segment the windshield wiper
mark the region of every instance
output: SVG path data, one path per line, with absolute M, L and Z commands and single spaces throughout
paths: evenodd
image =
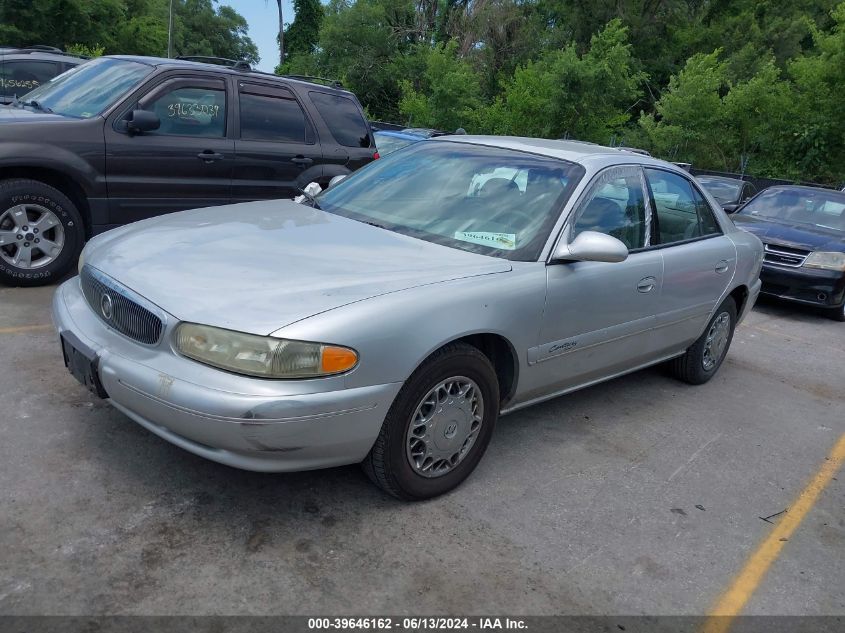
M 301 195 L 303 195 L 313 208 L 321 210 L 319 204 L 314 196 L 309 193 L 303 188 L 297 186 L 297 189 Z
M 44 106 L 34 99 L 29 101 L 19 101 L 18 103 L 22 106 L 28 106 L 45 113 L 51 114 L 54 112 L 48 107 Z

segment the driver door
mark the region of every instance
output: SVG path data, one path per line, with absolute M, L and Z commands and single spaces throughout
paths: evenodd
M 649 354 L 649 332 L 655 325 L 663 275 L 663 260 L 659 250 L 650 250 L 652 215 L 641 168 L 637 166 L 616 166 L 604 170 L 595 177 L 564 230 L 564 239 L 572 240 L 582 231 L 598 231 L 620 239 L 629 249 L 628 259 L 618 263 L 592 262 L 554 262 L 547 266 L 547 295 L 540 335 L 540 344 L 535 350 L 533 360 L 546 382 L 546 391 L 562 391 L 631 369 L 645 362 Z
M 109 195 L 109 220 L 111 224 L 122 224 L 169 212 L 230 203 L 235 152 L 234 141 L 229 133 L 229 105 L 226 82 L 221 78 L 171 77 L 153 87 L 111 125 L 105 125 L 107 183 Z M 162 122 L 158 130 L 131 135 L 126 130 L 123 118 L 136 108 L 153 111 Z

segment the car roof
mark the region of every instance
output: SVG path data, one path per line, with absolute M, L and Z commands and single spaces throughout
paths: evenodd
M 747 181 L 739 179 L 722 176 L 705 174 L 695 176 L 700 181 L 712 180 L 710 181 L 718 181 L 725 182 L 733 184 L 739 184 L 747 182 Z
M 417 134 L 411 133 L 405 131 L 383 130 L 374 130 L 374 135 L 386 136 L 408 140 L 424 140 L 428 138 Z
M 88 60 L 83 57 L 69 53 L 32 49 L 20 49 L 10 48 L 6 49 L 0 48 L 0 59 L 5 61 L 18 60 L 51 61 L 70 63 L 82 63 Z
M 557 140 L 522 137 L 470 135 L 450 135 L 429 139 L 435 142 L 455 142 L 488 146 L 527 152 L 565 160 L 581 164 L 587 164 L 599 168 L 620 163 L 634 163 L 657 166 L 669 169 L 674 172 L 684 172 L 679 167 L 665 161 L 637 153 L 583 141 L 571 140 Z
M 814 193 L 818 192 L 830 195 L 831 194 L 844 200 L 845 200 L 845 192 L 836 189 L 823 187 L 818 187 L 803 185 L 775 185 L 765 189 L 765 191 L 790 191 Z
M 305 87 L 317 87 L 325 91 L 351 94 L 349 90 L 335 86 L 323 84 L 292 76 L 288 76 L 242 68 L 186 59 L 168 58 L 132 55 L 110 55 L 104 57 L 136 62 L 156 67 L 166 67 L 178 69 L 212 69 L 216 71 L 243 77 L 258 79 L 282 80 L 286 82 L 299 84 Z

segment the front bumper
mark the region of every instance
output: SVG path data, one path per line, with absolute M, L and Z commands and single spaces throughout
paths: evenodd
M 160 344 L 152 347 L 141 345 L 108 328 L 89 308 L 76 277 L 58 287 L 53 300 L 53 320 L 60 335 L 72 334 L 68 338 L 96 357 L 99 379 L 111 403 L 124 414 L 160 437 L 195 454 L 226 465 L 253 471 L 292 471 L 344 465 L 361 461 L 373 445 L 388 409 L 401 387 L 401 382 L 346 389 L 344 376 L 323 379 L 281 381 L 256 379 L 227 373 L 200 364 L 175 354 L 169 344 L 175 319 L 171 319 Z
M 845 301 L 845 273 L 838 271 L 834 271 L 806 268 L 791 268 L 773 265 L 764 263 L 760 277 L 763 284 L 762 289 L 763 294 L 806 304 L 829 308 L 837 308 L 842 306 Z

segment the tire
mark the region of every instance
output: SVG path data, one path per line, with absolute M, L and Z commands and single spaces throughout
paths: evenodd
M 737 312 L 736 305 L 733 299 L 729 297 L 718 308 L 709 322 L 702 335 L 683 355 L 670 361 L 668 365 L 670 372 L 677 378 L 692 385 L 699 385 L 707 382 L 716 374 L 726 355 L 732 341 L 737 318 Z M 712 344 L 708 350 L 708 339 L 721 329 L 716 322 L 722 320 L 728 318 L 725 344 L 718 353 L 718 358 L 712 358 Z
M 495 371 L 489 359 L 476 348 L 461 342 L 445 346 L 430 356 L 406 381 L 390 408 L 374 445 L 362 464 L 364 471 L 376 485 L 397 498 L 410 501 L 428 499 L 445 493 L 459 485 L 474 470 L 489 444 L 499 412 L 499 389 Z M 419 446 L 430 447 L 437 454 L 449 453 L 458 456 L 453 465 L 446 459 L 432 460 L 425 475 L 421 474 L 430 458 L 421 456 L 424 452 Z M 411 426 L 412 421 L 424 419 L 430 411 L 431 416 L 427 424 Z M 463 436 L 474 426 L 476 420 L 481 422 L 472 438 Z M 433 395 L 437 387 L 437 405 L 427 398 Z M 472 408 L 479 403 L 468 396 L 480 396 L 480 408 Z M 419 429 L 425 429 L 425 438 L 415 437 L 423 432 Z M 465 395 L 460 390 L 467 386 Z M 467 445 L 465 453 L 460 448 Z
M 69 198 L 53 187 L 38 181 L 26 179 L 11 179 L 0 182 L 0 283 L 16 286 L 37 286 L 52 283 L 61 278 L 76 262 L 85 240 L 85 232 L 81 215 Z
M 828 312 L 829 317 L 836 321 L 841 322 L 845 322 L 845 303 L 844 305 L 837 308 L 831 309 Z

